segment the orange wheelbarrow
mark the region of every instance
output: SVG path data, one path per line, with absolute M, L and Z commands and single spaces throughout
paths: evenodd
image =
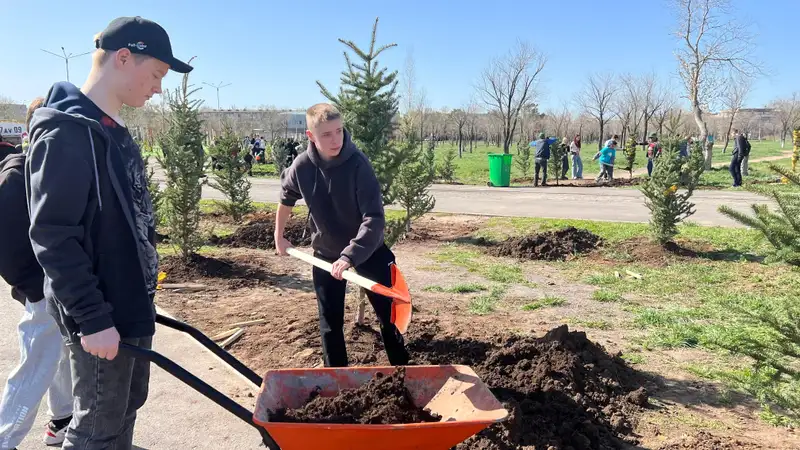
M 390 373 L 394 367 L 366 367 L 270 370 L 262 378 L 198 330 L 185 323 L 157 314 L 156 323 L 188 334 L 251 382 L 262 387 L 253 413 L 158 352 L 120 343 L 120 356 L 144 359 L 155 364 L 255 428 L 260 434 L 264 444 L 271 450 L 303 450 L 308 449 L 363 450 L 379 448 L 384 450 L 449 449 L 492 424 L 506 419 L 508 413 L 471 368 L 462 365 L 406 366 L 406 385 L 416 405 L 422 406 L 441 417 L 440 422 L 384 425 L 325 424 L 269 422 L 268 411 L 280 408 L 298 408 L 303 406 L 313 390 L 320 389 L 323 396 L 334 396 L 341 390 L 355 388 L 366 383 L 378 372 Z

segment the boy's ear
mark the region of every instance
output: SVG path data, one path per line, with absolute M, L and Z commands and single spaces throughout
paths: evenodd
M 310 141 L 313 141 L 313 135 L 311 131 L 307 129 L 305 133 L 306 135 Z

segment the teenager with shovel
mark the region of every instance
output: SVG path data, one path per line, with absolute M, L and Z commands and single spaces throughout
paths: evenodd
M 333 105 L 323 103 L 311 107 L 306 114 L 309 142 L 307 150 L 296 158 L 290 167 L 281 174 L 282 187 L 275 229 L 275 241 L 278 254 L 287 255 L 291 245 L 284 237 L 285 226 L 297 201 L 303 198 L 309 210 L 314 256 L 332 264 L 330 272 L 316 266 L 313 270 L 313 283 L 317 295 L 324 362 L 326 367 L 346 367 L 348 362 L 343 328 L 346 283 L 343 279 L 344 272 L 352 267 L 361 275 L 385 286 L 391 286 L 394 255 L 384 242 L 385 219 L 380 186 L 367 157 L 352 143 L 349 133 L 344 129 L 340 113 Z M 380 322 L 381 334 L 391 365 L 407 365 L 409 358 L 402 335 L 392 320 L 392 299 L 369 291 L 367 295 Z

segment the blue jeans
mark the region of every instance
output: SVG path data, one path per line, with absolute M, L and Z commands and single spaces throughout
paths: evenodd
M 50 417 L 55 420 L 64 419 L 72 415 L 73 403 L 71 378 L 68 352 L 55 320 L 46 310 L 47 301 L 43 300 L 34 303 L 26 301 L 24 313 L 18 327 L 20 350 L 20 363 L 10 374 L 3 391 L 2 403 L 0 403 L 0 449 L 10 449 L 19 446 L 32 427 L 42 399 L 46 392 Z
M 652 159 L 648 159 L 647 166 L 648 177 L 649 176 L 651 176 L 653 170 L 654 164 Z
M 572 156 L 572 179 L 582 179 L 583 169 L 583 164 L 580 155 L 574 154 Z
M 73 377 L 74 409 L 73 418 L 68 428 L 62 450 L 97 450 L 101 449 L 132 450 L 133 431 L 137 410 L 143 406 L 148 394 L 150 370 L 149 361 L 142 361 L 119 355 L 111 361 L 94 356 L 84 351 L 79 343 L 68 346 L 71 353 L 70 360 Z M 122 342 L 148 349 L 152 347 L 152 336 L 142 338 L 123 338 Z

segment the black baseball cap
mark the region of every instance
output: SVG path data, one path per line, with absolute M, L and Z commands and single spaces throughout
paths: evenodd
M 165 29 L 155 22 L 137 16 L 135 17 L 119 17 L 110 23 L 95 42 L 95 48 L 114 51 L 124 48 L 130 49 L 131 53 L 147 55 L 157 59 L 169 65 L 171 70 L 180 73 L 189 73 L 193 67 L 177 59 L 173 55 L 169 37 Z

